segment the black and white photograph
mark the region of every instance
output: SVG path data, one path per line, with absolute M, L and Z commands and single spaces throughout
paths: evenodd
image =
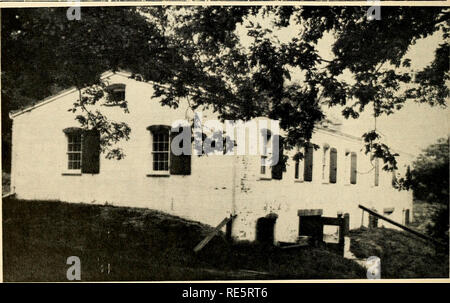
M 450 6 L 398 5 L 306 5 L 283 3 L 232 5 L 225 3 L 145 4 L 92 3 L 88 6 L 75 2 L 56 5 L 0 5 L 1 37 L 2 232 L 2 273 L 4 282 L 233 281 L 378 280 L 416 279 L 449 281 L 449 103 Z M 196 295 L 214 299 L 213 291 Z M 193 289 L 185 295 L 196 298 Z

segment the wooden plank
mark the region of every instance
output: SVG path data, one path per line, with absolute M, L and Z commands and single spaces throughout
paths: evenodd
M 298 216 L 321 216 L 323 214 L 323 210 L 321 209 L 301 209 L 299 210 L 298 211 Z
M 381 215 L 376 212 L 365 207 L 361 205 L 359 205 L 359 209 L 360 208 L 372 215 L 388 222 L 396 226 L 425 240 L 431 241 L 435 244 L 447 247 L 445 244 L 430 237 L 426 235 L 409 228 L 384 216 Z
M 303 247 L 307 247 L 310 245 L 307 243 L 298 243 L 300 244 L 296 244 L 279 247 L 282 249 L 287 249 L 296 248 Z
M 224 227 L 226 223 L 233 219 L 236 216 L 231 216 L 226 218 L 225 218 L 220 222 L 218 226 L 215 227 L 213 231 L 206 236 L 194 249 L 194 252 L 198 252 L 199 251 L 210 242 L 215 235 L 220 231 L 220 229 Z
M 340 226 L 344 220 L 343 218 L 326 217 L 322 217 L 322 221 L 323 225 L 329 225 L 336 226 Z

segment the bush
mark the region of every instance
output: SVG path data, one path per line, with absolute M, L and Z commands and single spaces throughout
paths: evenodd
M 426 230 L 429 235 L 434 238 L 439 239 L 447 243 L 449 240 L 449 209 L 448 205 L 439 205 L 439 207 L 435 207 L 431 215 L 431 222 L 426 226 Z

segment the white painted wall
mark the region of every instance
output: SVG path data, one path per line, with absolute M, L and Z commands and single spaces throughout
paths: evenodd
M 314 152 L 314 163 L 313 182 L 294 182 L 294 162 L 291 157 L 282 180 L 260 180 L 260 156 L 192 156 L 192 172 L 191 176 L 148 177 L 151 163 L 150 134 L 146 127 L 156 124 L 171 125 L 174 120 L 193 116 L 184 102 L 177 109 L 161 106 L 158 100 L 152 99 L 153 89 L 151 85 L 133 80 L 122 74 L 114 74 L 109 79 L 110 83 L 126 83 L 126 96 L 130 113 L 126 114 L 115 108 L 102 108 L 104 114 L 113 120 L 127 122 L 132 129 L 130 140 L 121 144 L 127 157 L 119 161 L 100 158 L 100 174 L 65 175 L 67 139 L 62 129 L 78 126 L 73 114 L 67 111 L 78 97 L 78 92 L 65 93 L 56 100 L 16 116 L 13 123 L 12 187 L 19 199 L 58 200 L 70 202 L 105 203 L 121 206 L 148 207 L 215 226 L 225 217 L 237 213 L 233 226 L 233 235 L 238 239 L 251 241 L 255 238 L 256 220 L 272 212 L 278 214 L 275 232 L 277 241 L 295 241 L 298 234 L 298 209 L 322 209 L 325 216 L 336 216 L 338 211 L 350 214 L 351 229 L 361 225 L 361 213 L 358 204 L 376 208 L 381 214 L 384 207 L 395 207 L 392 219 L 402 222 L 403 209 L 412 209 L 412 198 L 410 192 L 399 192 L 391 187 L 391 174 L 380 171 L 380 186 L 374 187 L 374 172 L 370 170 L 370 160 L 360 152 L 362 142 L 324 130 L 318 130 L 313 137 L 313 142 L 321 146 L 326 143 L 338 150 L 338 171 L 336 184 L 324 184 L 322 178 L 322 148 Z M 358 152 L 358 180 L 356 185 L 348 185 L 349 175 L 344 176 L 345 150 Z M 203 120 L 214 119 L 214 115 L 205 110 Z

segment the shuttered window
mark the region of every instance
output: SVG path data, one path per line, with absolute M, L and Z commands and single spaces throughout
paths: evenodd
M 126 88 L 125 84 L 118 83 L 116 84 L 112 84 L 105 88 L 105 90 L 107 93 L 107 103 L 104 105 L 117 105 L 121 103 L 123 101 L 125 101 L 125 94 Z
M 311 182 L 313 177 L 313 157 L 314 149 L 312 144 L 309 145 L 309 146 L 305 148 L 304 165 L 304 181 Z
M 273 162 L 271 163 L 274 163 L 277 156 L 278 156 L 278 162 L 274 165 L 272 167 L 272 179 L 281 180 L 283 175 L 284 170 L 285 172 L 284 149 L 284 144 L 283 139 L 281 136 L 277 135 L 273 135 L 273 141 L 272 143 L 274 144 L 272 156 Z M 278 150 L 275 145 L 275 143 L 277 139 L 278 141 Z M 274 154 L 278 152 L 278 155 Z
M 336 183 L 337 181 L 337 151 L 335 148 L 331 148 L 330 153 L 330 163 L 329 182 L 332 183 Z
M 374 186 L 379 186 L 379 158 L 375 157 L 374 162 Z
M 81 132 L 72 132 L 74 133 L 69 133 L 67 134 L 68 142 L 67 154 L 68 158 L 68 170 L 81 170 L 82 152 L 82 136 Z
M 330 168 L 329 164 L 329 160 L 330 148 L 329 144 L 325 143 L 322 148 L 323 149 L 322 160 L 322 174 L 321 179 L 322 177 L 322 182 L 327 183 L 329 182 L 329 168 Z
M 351 155 L 350 175 L 350 183 L 352 184 L 356 184 L 357 182 L 357 156 L 355 152 L 352 152 Z
M 191 172 L 191 158 L 192 150 L 190 145 L 188 154 L 183 151 L 174 153 L 171 147 L 172 141 L 180 132 L 185 131 L 190 131 L 190 127 L 186 130 L 185 127 L 174 128 L 171 130 L 170 126 L 162 125 L 153 125 L 147 128 L 151 132 L 152 140 L 151 158 L 152 162 L 152 175 L 170 175 L 189 175 Z M 179 140 L 179 149 L 183 150 L 183 140 Z M 189 146 L 191 143 L 191 134 L 189 137 Z
M 100 133 L 96 130 L 83 130 L 79 128 L 72 127 L 62 130 L 66 135 L 68 144 L 67 147 L 67 172 L 76 172 L 98 174 L 100 170 Z
M 262 150 L 261 149 L 260 170 L 260 177 L 266 179 L 264 178 L 270 179 L 272 175 L 269 175 L 269 159 L 268 161 L 269 153 L 269 144 L 273 143 L 271 142 L 272 136 L 270 130 L 264 129 L 261 134 L 260 141 L 261 146 Z
M 182 153 L 178 155 L 173 152 L 172 147 L 170 150 L 170 175 L 191 175 L 191 157 L 192 151 L 190 145 L 186 153 L 182 152 Z M 172 131 L 170 132 L 171 144 L 173 139 L 182 132 L 190 132 L 190 127 L 185 126 L 181 126 L 177 129 L 172 128 Z M 180 140 L 178 147 L 183 150 L 184 146 L 183 145 L 183 140 Z M 189 144 L 192 142 L 189 140 Z M 190 134 L 189 138 L 192 136 Z
M 82 162 L 82 173 L 98 174 L 100 170 L 100 135 L 99 131 L 95 130 L 87 130 L 83 131 L 83 135 Z
M 152 153 L 152 167 L 153 171 L 169 171 L 169 133 L 168 129 L 161 129 L 158 131 L 153 132 Z

